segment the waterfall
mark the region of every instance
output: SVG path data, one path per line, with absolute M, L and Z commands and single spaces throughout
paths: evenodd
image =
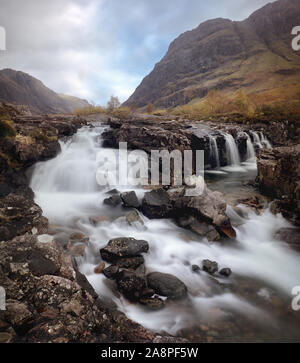
M 272 149 L 272 146 L 270 142 L 269 141 L 262 132 L 260 132 L 261 142 L 264 147 L 268 149 Z
M 251 135 L 252 135 L 254 140 L 254 144 L 257 145 L 258 148 L 261 149 L 263 148 L 263 145 L 262 144 L 258 133 L 254 131 L 251 131 Z
M 216 164 L 216 169 L 220 169 L 220 160 L 218 147 L 216 139 L 214 136 L 209 135 L 210 141 L 210 148 L 211 156 L 215 162 Z
M 256 155 L 255 151 L 254 146 L 249 135 L 246 133 L 245 133 L 247 137 L 247 161 L 255 161 Z
M 271 288 L 275 293 L 291 299 L 291 289 L 300 282 L 299 255 L 273 238 L 277 229 L 290 227 L 281 215 L 275 216 L 268 211 L 258 215 L 253 210 L 240 206 L 242 217 L 237 214 L 233 208 L 228 207 L 228 215 L 236 225 L 237 237 L 234 244 L 209 244 L 204 237 L 192 237 L 170 220 L 151 220 L 141 215 L 143 226 L 130 225 L 125 218 L 126 210 L 120 207 L 112 208 L 103 204 L 103 200 L 109 196 L 105 193 L 110 187 L 104 189 L 96 184 L 97 164 L 97 154 L 110 151 L 101 147 L 98 138 L 104 129 L 100 127 L 95 129 L 83 128 L 69 141 L 61 142 L 62 151 L 56 158 L 35 165 L 30 185 L 35 193 L 35 200 L 42 208 L 45 215 L 58 231 L 56 238 L 68 241 L 70 235 L 77 232 L 83 233 L 90 239 L 85 255 L 77 260 L 80 272 L 84 274 L 100 296 L 112 300 L 127 317 L 156 332 L 166 331 L 174 336 L 178 330 L 211 320 L 229 317 L 249 316 L 262 329 L 261 321 L 266 325 L 268 314 L 272 314 L 272 310 L 267 312 L 260 310 L 261 304 L 256 306 L 255 302 L 259 297 L 256 290 L 247 302 L 248 294 L 237 294 L 233 291 L 220 290 L 217 281 L 224 284 L 224 278 L 217 274 L 213 280 L 203 272 L 197 274 L 192 271 L 192 265 L 201 265 L 204 258 L 219 262 L 219 268 L 228 267 L 232 269 L 236 277 L 240 276 L 252 281 L 261 288 Z M 95 273 L 95 267 L 99 264 L 100 258 L 99 250 L 105 246 L 111 238 L 130 237 L 149 242 L 149 253 L 145 254 L 147 272 L 156 271 L 174 275 L 185 283 L 189 292 L 189 302 L 167 303 L 164 309 L 157 311 L 148 311 L 140 304 L 131 304 L 111 290 L 104 275 Z M 240 164 L 238 150 L 232 135 L 224 134 L 229 160 L 233 165 Z M 140 199 L 146 191 L 142 188 L 133 186 L 123 187 L 119 185 L 117 189 L 121 191 L 136 190 Z M 236 173 L 233 179 L 225 178 L 224 187 L 236 188 Z M 98 224 L 92 223 L 89 217 L 101 217 Z M 281 328 L 287 333 L 290 326 L 283 321 Z M 249 145 L 249 154 L 253 152 Z M 268 325 L 265 332 L 269 332 Z
M 237 146 L 233 137 L 231 134 L 226 134 L 224 135 L 226 142 L 226 150 L 227 156 L 229 163 L 229 165 L 235 166 L 239 166 L 241 162 L 240 159 L 239 152 Z

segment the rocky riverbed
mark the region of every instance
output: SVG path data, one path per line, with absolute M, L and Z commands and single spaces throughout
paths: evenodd
M 297 283 L 297 254 L 282 244 L 285 239 L 294 248 L 298 247 L 294 227 L 280 217 L 272 215 L 266 208 L 268 202 L 254 189 L 258 186 L 272 198 L 278 199 L 271 212 L 276 213 L 284 208 L 293 212 L 285 216 L 296 222 L 300 205 L 291 201 L 299 196 L 290 185 L 300 176 L 297 168 L 281 183 L 287 161 L 297 164 L 297 147 L 277 151 L 269 148 L 269 141 L 259 127 L 227 125 L 219 125 L 209 122 L 200 124 L 162 120 L 143 120 L 133 123 L 110 120 L 108 129 L 99 137 L 103 131 L 88 127 L 83 119 L 61 116 L 25 116 L 6 105 L 5 112 L 11 116 L 16 134 L 10 137 L 1 138 L 1 163 L 0 286 L 5 287 L 7 294 L 7 310 L 0 313 L 0 340 L 7 342 L 80 342 L 137 341 L 156 342 L 188 340 L 199 342 L 236 341 L 297 340 L 298 315 L 291 310 L 288 292 L 289 286 Z M 231 202 L 218 191 L 206 187 L 203 195 L 195 197 L 185 196 L 186 188 L 157 188 L 153 190 L 121 188 L 100 190 L 95 181 L 95 156 L 97 152 L 105 153 L 103 146 L 114 147 L 121 141 L 127 141 L 130 149 L 141 149 L 147 152 L 154 148 L 187 149 L 195 150 L 201 146 L 206 152 L 206 165 L 211 172 L 218 172 L 237 161 L 239 169 L 248 170 L 247 160 L 253 156 L 253 151 L 261 149 L 258 160 L 259 174 L 257 181 L 248 186 L 249 198 L 236 198 Z M 274 256 L 287 267 L 286 271 L 275 271 Z M 49 159 L 47 163 L 39 163 L 28 171 L 33 164 Z M 83 126 L 85 126 L 71 139 L 67 139 Z M 29 188 L 27 174 L 32 179 Z M 275 238 L 280 241 L 278 246 L 274 245 Z M 229 149 L 233 138 L 234 150 Z M 262 239 L 270 242 L 263 246 Z M 276 164 L 275 159 L 285 160 Z M 263 318 L 265 324 L 257 324 Z

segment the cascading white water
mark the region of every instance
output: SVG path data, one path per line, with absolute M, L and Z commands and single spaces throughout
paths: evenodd
M 268 149 L 272 149 L 272 146 L 270 142 L 269 141 L 262 132 L 259 133 L 261 140 L 261 142 L 262 146 Z
M 261 148 L 262 150 L 263 146 L 261 142 L 261 140 L 258 133 L 254 131 L 250 131 L 252 136 L 253 136 L 254 142 L 260 150 Z
M 241 206 L 243 217 L 239 216 L 232 208 L 228 209 L 229 216 L 237 226 L 237 240 L 232 243 L 210 243 L 204 238 L 192 236 L 186 231 L 178 227 L 170 220 L 150 220 L 142 216 L 145 225 L 128 225 L 124 215 L 126 211 L 121 208 L 113 209 L 102 204 L 109 188 L 100 188 L 96 183 L 96 156 L 97 152 L 106 153 L 107 149 L 102 149 L 97 137 L 101 132 L 101 128 L 92 129 L 84 128 L 70 141 L 62 144 L 62 152 L 55 159 L 36 165 L 33 171 L 31 186 L 35 193 L 37 203 L 42 207 L 44 214 L 57 229 L 64 232 L 68 237 L 71 233 L 81 231 L 91 240 L 84 256 L 78 260 L 81 272 L 85 274 L 100 296 L 111 298 L 128 317 L 155 331 L 165 331 L 175 334 L 180 329 L 202 322 L 230 319 L 236 315 L 248 318 L 260 325 L 272 326 L 279 333 L 288 327 L 272 325 L 276 319 L 271 306 L 265 309 L 249 300 L 249 293 L 234 292 L 229 286 L 239 284 L 238 277 L 245 277 L 259 286 L 253 293 L 255 298 L 262 303 L 265 298 L 261 297 L 263 289 L 271 289 L 275 295 L 290 299 L 291 289 L 300 283 L 300 257 L 283 243 L 274 240 L 274 234 L 278 229 L 290 225 L 280 216 L 274 216 L 268 211 L 259 215 Z M 110 239 L 118 237 L 130 237 L 147 240 L 150 246 L 149 254 L 145 254 L 147 272 L 156 271 L 173 274 L 182 280 L 188 286 L 189 296 L 187 300 L 168 304 L 163 310 L 155 312 L 149 311 L 140 305 L 131 304 L 126 300 L 115 295 L 107 284 L 107 280 L 103 275 L 95 274 L 94 269 L 100 261 L 99 249 L 105 246 Z M 208 259 L 219 262 L 219 268 L 228 267 L 233 270 L 233 279 L 226 279 L 216 276 L 214 280 L 204 272 L 197 274 L 192 272 L 191 265 L 201 265 L 203 259 Z M 233 165 L 239 163 L 236 146 L 232 136 L 227 135 L 227 140 Z M 102 222 L 95 226 L 90 221 L 90 216 L 105 216 Z M 126 190 L 136 190 L 141 198 L 145 191 L 135 187 Z M 216 280 L 228 286 L 228 289 L 219 286 Z
M 254 147 L 250 137 L 247 133 L 245 133 L 247 137 L 247 161 L 250 162 L 255 162 L 256 158 L 256 155 Z
M 239 166 L 241 163 L 239 152 L 237 146 L 233 137 L 231 134 L 226 134 L 224 135 L 226 143 L 226 147 L 227 157 L 229 162 L 231 166 Z
M 215 137 L 210 135 L 209 137 L 210 139 L 210 148 L 212 156 L 216 164 L 216 169 L 220 169 L 220 159 L 218 147 L 216 138 Z

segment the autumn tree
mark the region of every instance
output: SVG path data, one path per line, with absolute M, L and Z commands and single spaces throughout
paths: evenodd
M 108 112 L 111 112 L 116 109 L 120 107 L 121 105 L 120 101 L 119 101 L 118 97 L 112 96 L 111 97 L 109 101 L 108 100 L 107 108 Z

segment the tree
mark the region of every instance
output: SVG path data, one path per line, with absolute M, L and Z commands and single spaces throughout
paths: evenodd
M 107 108 L 109 112 L 111 112 L 116 109 L 120 107 L 121 105 L 120 101 L 119 101 L 118 97 L 112 96 L 111 97 L 108 103 Z

